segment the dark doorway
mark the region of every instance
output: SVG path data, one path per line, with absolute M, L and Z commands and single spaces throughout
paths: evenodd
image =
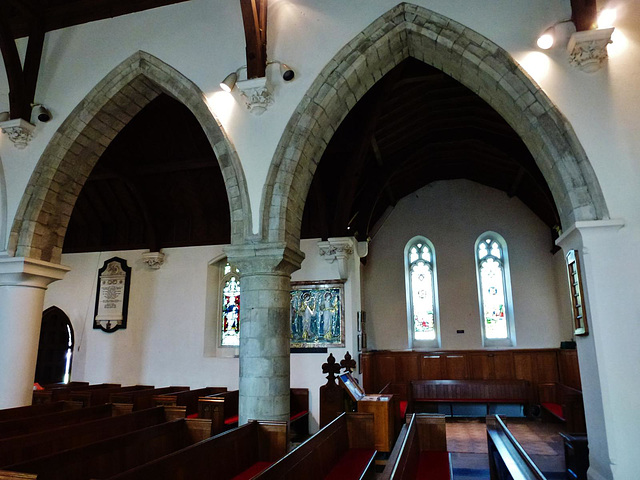
M 67 382 L 70 373 L 71 359 L 74 341 L 72 325 L 67 315 L 57 307 L 53 306 L 43 312 L 35 377 L 34 381 L 42 385 L 63 382 Z

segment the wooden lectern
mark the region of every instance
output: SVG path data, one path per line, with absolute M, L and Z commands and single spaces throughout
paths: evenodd
M 345 373 L 338 376 L 340 383 L 357 406 L 357 411 L 361 413 L 373 413 L 374 417 L 374 428 L 375 448 L 380 452 L 390 452 L 393 447 L 395 439 L 395 400 L 392 394 L 366 394 L 362 388 L 352 376 L 350 373 Z

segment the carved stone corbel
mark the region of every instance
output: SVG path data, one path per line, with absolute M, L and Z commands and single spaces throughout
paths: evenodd
M 318 242 L 319 254 L 322 257 L 329 263 L 336 263 L 338 267 L 340 279 L 345 280 L 348 278 L 348 263 L 349 257 L 353 254 L 354 250 L 353 238 L 348 237 L 346 238 L 330 238 L 326 241 Z
M 236 87 L 240 90 L 242 98 L 251 114 L 260 115 L 266 111 L 266 109 L 274 103 L 273 95 L 272 94 L 267 86 L 266 77 L 260 77 L 236 82 Z
M 161 268 L 164 263 L 165 259 L 165 254 L 160 252 L 149 252 L 147 253 L 143 253 L 142 256 L 143 262 L 152 269 L 156 270 Z
M 9 138 L 16 148 L 20 149 L 24 149 L 33 138 L 34 125 L 21 118 L 14 119 L 0 122 L 0 127 L 3 133 L 7 134 Z
M 585 72 L 590 73 L 597 71 L 608 57 L 607 52 L 607 45 L 612 42 L 611 38 L 614 28 L 610 28 L 589 30 L 572 33 L 567 48 L 570 58 L 570 64 Z

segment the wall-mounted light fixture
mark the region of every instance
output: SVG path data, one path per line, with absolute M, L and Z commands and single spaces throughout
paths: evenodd
M 40 104 L 33 104 L 32 107 L 32 116 L 34 114 L 39 121 L 44 123 L 48 122 L 52 119 L 52 115 L 50 111 L 44 105 Z
M 231 92 L 235 86 L 237 82 L 238 78 L 238 76 L 236 72 L 231 72 L 233 73 L 228 74 L 225 78 L 220 84 L 221 89 L 226 92 Z
M 547 50 L 553 47 L 561 38 L 568 38 L 571 33 L 575 32 L 575 26 L 571 20 L 564 20 L 554 24 L 546 29 L 544 31 L 537 39 L 536 43 L 539 48 L 543 50 Z
M 295 72 L 291 67 L 286 64 L 279 61 L 271 61 L 267 63 L 267 65 L 274 64 L 278 64 L 281 77 L 286 82 L 292 81 L 295 77 Z

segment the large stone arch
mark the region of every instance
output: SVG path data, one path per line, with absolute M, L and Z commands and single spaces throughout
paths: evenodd
M 148 53 L 138 51 L 112 70 L 74 109 L 51 139 L 31 177 L 20 204 L 9 239 L 9 254 L 54 262 L 59 262 L 67 226 L 77 198 L 88 176 L 105 149 L 122 128 L 144 107 L 161 93 L 170 95 L 188 107 L 197 119 L 210 142 L 220 165 L 227 192 L 230 207 L 232 243 L 241 243 L 250 229 L 251 216 L 245 177 L 236 152 L 220 124 L 210 111 L 203 93 L 192 81 L 170 66 Z
M 542 90 L 522 69 L 505 50 L 478 33 L 450 19 L 421 7 L 403 2 L 376 20 L 341 49 L 318 76 L 303 98 L 287 125 L 274 156 L 262 199 L 262 237 L 270 242 L 285 242 L 297 246 L 307 193 L 322 153 L 343 119 L 362 96 L 385 74 L 403 60 L 410 56 L 438 68 L 478 94 L 508 122 L 525 142 L 550 187 L 565 229 L 576 221 L 608 218 L 606 204 L 595 174 L 571 126 Z

